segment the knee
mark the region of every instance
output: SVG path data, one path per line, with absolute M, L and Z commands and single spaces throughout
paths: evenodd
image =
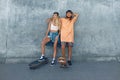
M 71 44 L 70 46 L 69 44 L 68 48 L 72 48 Z
M 57 42 L 54 42 L 54 47 L 57 47 Z
M 55 42 L 58 42 L 58 38 L 55 38 Z
M 43 46 L 45 45 L 44 40 L 41 42 L 42 47 Z
M 61 48 L 64 49 L 65 49 L 65 45 L 62 45 Z

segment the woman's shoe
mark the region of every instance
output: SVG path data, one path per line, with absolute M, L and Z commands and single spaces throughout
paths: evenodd
M 55 65 L 55 60 L 52 60 L 51 65 L 51 66 Z

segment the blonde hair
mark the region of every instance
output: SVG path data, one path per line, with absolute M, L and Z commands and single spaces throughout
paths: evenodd
M 51 23 L 52 21 L 54 25 L 57 26 L 58 26 L 60 32 L 61 28 L 61 23 L 59 15 L 56 19 L 54 19 L 52 18 L 54 17 L 50 18 Z

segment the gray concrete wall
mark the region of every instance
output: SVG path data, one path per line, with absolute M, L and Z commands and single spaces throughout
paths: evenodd
M 58 11 L 59 12 L 61 17 L 65 17 L 65 11 L 69 9 L 73 10 L 75 12 L 79 13 L 80 16 L 79 16 L 78 20 L 75 25 L 75 43 L 73 49 L 73 56 L 74 60 L 76 55 L 77 56 L 77 60 L 99 60 L 97 61 L 106 60 L 118 60 L 120 56 L 120 0 L 0 0 L 0 62 L 2 63 L 17 62 L 29 62 L 30 60 L 40 56 L 40 43 L 45 34 L 45 32 L 47 28 L 46 19 L 50 17 L 54 11 Z M 50 56 L 53 52 L 51 47 L 46 47 L 46 55 Z M 59 50 L 58 54 L 60 55 L 60 49 L 57 50 Z

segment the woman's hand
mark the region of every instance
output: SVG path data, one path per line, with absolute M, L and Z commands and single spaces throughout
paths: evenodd
M 57 40 L 59 37 L 59 35 L 57 35 L 56 38 Z

